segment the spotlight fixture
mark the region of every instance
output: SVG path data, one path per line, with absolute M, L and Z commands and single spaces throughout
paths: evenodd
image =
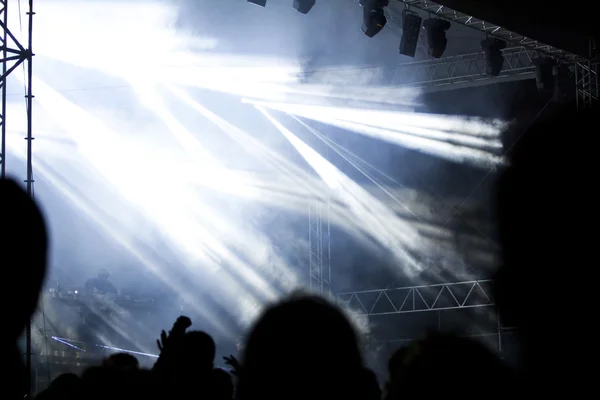
M 406 9 L 402 13 L 402 36 L 399 49 L 400 54 L 411 57 L 415 56 L 419 36 L 421 27 L 422 19 L 419 15 Z
M 299 12 L 303 14 L 307 14 L 313 7 L 316 3 L 316 0 L 294 0 L 293 3 L 293 7 Z
M 447 44 L 446 31 L 451 28 L 450 22 L 441 19 L 434 18 L 426 20 L 423 24 L 423 28 L 427 31 L 428 55 L 434 58 L 440 58 L 443 54 L 446 48 Z
M 267 0 L 247 0 L 247 2 L 263 7 L 265 7 L 267 2 Z
M 502 50 L 506 48 L 506 42 L 502 40 L 494 38 L 489 38 L 481 41 L 481 46 L 485 54 L 486 60 L 486 71 L 487 75 L 494 77 L 498 76 L 502 69 L 504 61 Z
M 360 0 L 359 4 L 363 9 L 363 19 L 362 30 L 365 35 L 371 38 L 380 32 L 387 23 L 387 19 L 383 9 L 389 5 L 389 0 Z

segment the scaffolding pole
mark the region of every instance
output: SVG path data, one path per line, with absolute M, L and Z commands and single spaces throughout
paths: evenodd
M 28 47 L 25 53 L 27 61 L 26 86 L 26 112 L 27 126 L 26 137 L 27 145 L 26 168 L 27 168 L 26 181 L 27 192 L 30 197 L 34 197 L 33 183 L 34 185 L 32 158 L 32 143 L 34 139 L 32 129 L 32 122 L 33 112 L 32 108 L 33 102 L 32 82 L 33 78 L 33 50 L 32 46 L 33 28 L 33 18 L 35 14 L 33 10 L 33 0 L 29 0 L 27 15 L 28 15 Z M 26 365 L 28 373 L 27 398 L 31 397 L 32 387 L 32 381 L 33 371 L 31 358 L 32 354 L 31 320 L 28 320 L 26 331 Z
M 325 195 L 322 197 L 317 197 L 309 201 L 309 287 L 311 292 L 326 296 L 330 296 L 331 292 L 331 261 L 329 207 L 329 196 Z
M 309 288 L 311 292 L 332 299 L 331 282 L 331 238 L 330 215 L 330 195 L 328 191 L 323 191 L 309 200 L 308 218 L 309 238 Z M 324 142 L 320 140 L 314 140 L 316 151 L 324 145 L 323 155 L 327 160 L 329 157 L 329 146 Z

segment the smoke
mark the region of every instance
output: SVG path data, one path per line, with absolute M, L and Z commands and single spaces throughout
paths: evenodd
M 154 297 L 158 306 L 151 318 L 119 326 L 148 352 L 161 328 L 168 328 L 179 313 L 191 315 L 196 328 L 208 330 L 223 342 L 232 341 L 252 324 L 263 306 L 308 283 L 310 245 L 307 211 L 309 204 L 329 199 L 333 291 L 386 287 L 412 280 L 467 279 L 474 264 L 489 268 L 494 262 L 492 244 L 480 236 L 491 231 L 477 205 L 463 202 L 465 191 L 456 189 L 472 168 L 438 160 L 443 152 L 420 144 L 440 143 L 457 155 L 460 147 L 434 138 L 453 136 L 469 143 L 491 140 L 500 127 L 482 122 L 423 114 L 411 119 L 415 107 L 422 106 L 421 93 L 412 89 L 387 86 L 389 68 L 399 62 L 397 30 L 387 29 L 371 40 L 360 32 L 362 12 L 353 0 L 319 1 L 309 15 L 298 14 L 289 1 L 271 0 L 264 10 L 239 0 L 94 2 L 71 0 L 39 3 L 36 16 L 34 141 L 36 196 L 46 209 L 52 233 L 51 282 L 77 287 L 103 267 L 111 269 L 113 282 L 136 298 Z M 21 180 L 24 174 L 24 118 L 22 104 L 23 79 L 20 73 L 10 81 L 9 172 Z M 243 98 L 277 106 L 285 112 L 273 113 L 273 120 L 293 132 L 287 136 Z M 301 141 L 330 164 L 309 160 L 296 149 Z M 369 334 L 373 321 L 354 316 L 361 333 Z M 323 177 L 335 168 L 338 187 L 333 188 Z M 63 312 L 48 312 L 46 317 L 64 326 Z M 309 110 L 294 120 L 290 104 Z M 75 335 L 70 318 L 66 335 Z M 413 144 L 414 152 L 401 143 Z

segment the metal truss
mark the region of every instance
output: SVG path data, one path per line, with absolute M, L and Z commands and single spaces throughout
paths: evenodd
M 428 91 L 434 91 L 454 89 L 504 82 L 529 79 L 535 78 L 535 68 L 533 61 L 537 55 L 537 51 L 522 46 L 509 48 L 502 51 L 505 59 L 503 68 L 499 76 L 491 77 L 486 74 L 486 58 L 484 52 L 478 52 L 422 61 L 401 64 L 393 73 L 391 85 L 420 87 Z
M 360 315 L 385 315 L 446 310 L 494 306 L 495 304 L 492 293 L 492 280 L 478 280 L 443 284 L 360 291 L 342 293 L 338 294 L 338 299 L 342 305 L 349 308 Z
M 553 46 L 548 45 L 536 40 L 508 30 L 499 26 L 449 8 L 440 4 L 427 0 L 397 0 L 390 2 L 389 7 L 399 10 L 407 6 L 424 11 L 433 16 L 476 29 L 491 37 L 494 37 L 516 45 L 523 46 L 559 60 L 571 63 L 582 58 L 581 57 Z
M 598 69 L 598 62 L 588 60 L 575 63 L 576 94 L 577 108 L 581 110 L 596 108 L 599 94 Z
M 317 293 L 326 296 L 331 295 L 331 263 L 329 207 L 329 196 L 325 194 L 326 198 L 315 198 L 309 202 L 309 287 L 311 292 Z
M 26 177 L 25 181 L 28 195 L 33 196 L 32 143 L 34 139 L 32 133 L 32 81 L 33 71 L 32 67 L 33 53 L 32 49 L 33 11 L 33 0 L 28 0 L 28 42 L 26 46 L 20 43 L 11 31 L 8 25 L 8 10 L 9 0 L 0 0 L 0 42 L 1 65 L 0 86 L 1 97 L 0 106 L 0 164 L 0 178 L 6 178 L 6 154 L 7 90 L 7 77 L 24 63 L 26 64 L 25 83 L 26 122 L 27 126 L 25 138 L 27 142 L 26 163 Z M 31 363 L 31 320 L 26 327 L 26 348 L 25 359 L 29 374 L 29 383 L 27 397 L 30 395 L 32 370 Z
M 7 88 L 6 81 L 9 75 L 18 67 L 25 62 L 31 63 L 32 54 L 30 49 L 30 45 L 28 50 L 19 42 L 10 30 L 8 26 L 8 0 L 0 0 L 0 27 L 1 31 L 0 36 L 0 49 L 2 69 L 2 73 L 0 76 L 0 90 L 1 94 L 0 107 L 0 128 L 1 132 L 0 155 L 0 177 L 4 179 L 6 171 L 6 100 Z

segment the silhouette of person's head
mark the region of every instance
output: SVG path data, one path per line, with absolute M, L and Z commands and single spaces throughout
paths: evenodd
M 51 393 L 53 398 L 58 399 L 73 399 L 78 398 L 81 388 L 81 382 L 78 376 L 72 373 L 66 373 L 61 375 L 52 381 L 50 388 Z
M 402 347 L 394 352 L 388 361 L 388 374 L 387 381 L 385 385 L 386 395 L 386 399 L 394 399 L 398 397 L 402 379 L 402 373 L 404 372 L 405 364 L 405 360 L 409 351 L 408 347 Z
M 238 397 L 245 399 L 258 398 L 267 400 L 284 397 L 289 398 L 343 398 L 356 395 L 358 389 L 366 393 L 363 365 L 354 329 L 342 312 L 326 301 L 318 297 L 297 295 L 266 310 L 254 327 L 248 339 L 242 362 L 244 369 L 237 388 Z
M 510 153 L 510 165 L 501 175 L 498 183 L 497 218 L 503 262 L 496 279 L 495 296 L 500 308 L 503 326 L 517 326 L 521 335 L 524 358 L 532 373 L 541 377 L 563 370 L 558 365 L 577 366 L 579 362 L 568 361 L 567 357 L 576 357 L 593 340 L 590 317 L 596 292 L 593 279 L 586 279 L 594 265 L 597 237 L 590 233 L 598 224 L 596 185 L 598 167 L 596 149 L 591 143 L 597 128 L 597 115 L 590 113 L 576 113 L 572 107 L 565 107 L 535 122 L 517 141 Z M 558 343 L 568 343 L 569 350 L 547 351 Z
M 459 337 L 451 334 L 431 333 L 426 338 L 414 342 L 404 351 L 398 354 L 403 360 L 397 359 L 394 368 L 398 373 L 387 399 L 394 399 L 415 396 L 423 396 L 427 398 L 432 398 L 438 396 L 454 395 L 468 398 L 469 394 L 464 392 L 464 384 L 468 383 L 473 390 L 472 397 L 482 396 L 480 390 L 492 388 L 500 396 L 501 391 L 505 396 L 510 392 L 512 380 L 512 372 L 499 358 L 482 344 L 471 339 Z
M 104 366 L 126 370 L 135 370 L 139 368 L 139 363 L 138 359 L 134 356 L 130 354 L 126 353 L 117 353 L 110 356 L 104 360 L 103 364 Z
M 103 400 L 108 398 L 118 400 L 129 400 L 135 398 L 155 398 L 157 393 L 156 389 L 158 389 L 148 371 L 137 369 L 126 369 L 102 366 L 88 368 L 81 376 L 82 389 L 80 398 L 95 400 Z
M 175 349 L 177 356 L 177 363 L 179 367 L 185 370 L 185 374 L 207 373 L 211 371 L 213 367 L 216 350 L 216 346 L 212 337 L 204 331 L 187 331 Z
M 372 371 L 368 369 L 364 369 L 365 389 L 366 394 L 364 398 L 366 400 L 381 400 L 382 396 L 382 391 L 377 378 L 376 374 Z
M 110 271 L 107 269 L 101 269 L 98 273 L 98 278 L 102 280 L 108 280 L 110 276 Z
M 7 281 L 13 286 L 14 290 L 6 290 L 0 291 L 0 303 L 11 306 L 4 307 L 3 326 L 1 334 L 10 341 L 15 341 L 22 332 L 35 311 L 46 272 L 48 242 L 44 218 L 39 208 L 29 195 L 16 183 L 11 180 L 0 180 L 0 207 L 4 212 L 3 228 L 6 233 L 0 243 L 0 252 L 10 264 L 5 266 L 8 272 Z

